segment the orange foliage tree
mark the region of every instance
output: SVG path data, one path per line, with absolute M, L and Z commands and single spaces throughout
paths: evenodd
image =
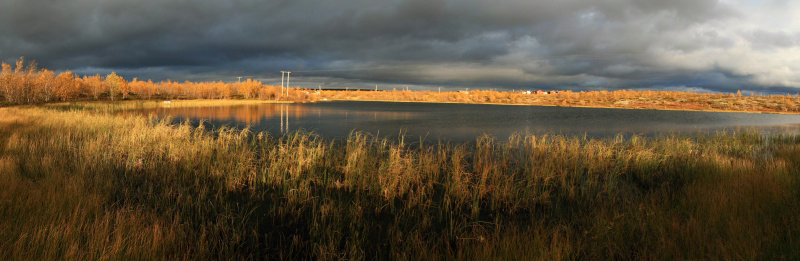
M 78 97 L 79 92 L 78 85 L 73 74 L 68 71 L 57 74 L 55 80 L 56 84 L 55 91 L 55 95 L 58 100 L 62 101 L 72 100 Z
M 120 92 L 121 87 L 123 84 L 124 80 L 114 72 L 112 72 L 112 73 L 106 76 L 105 83 L 108 89 L 110 98 L 112 100 L 114 100 L 115 96 Z
M 81 78 L 80 82 L 84 90 L 88 90 L 90 95 L 97 101 L 101 95 L 107 92 L 107 87 L 105 83 L 98 74 L 93 76 L 85 76 Z

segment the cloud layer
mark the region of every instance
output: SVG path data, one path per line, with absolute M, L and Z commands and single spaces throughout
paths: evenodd
M 291 69 L 298 84 L 339 86 L 366 84 L 430 86 L 476 86 L 496 88 L 562 88 L 585 89 L 649 88 L 699 88 L 717 91 L 748 89 L 769 92 L 797 92 L 800 88 L 800 6 L 793 1 L 639 0 L 575 0 L 553 1 L 505 0 L 492 1 L 396 0 L 349 0 L 327 1 L 296 0 L 170 1 L 146 0 L 134 1 L 80 0 L 54 1 L 7 0 L 0 2 L 0 59 L 9 62 L 20 56 L 36 60 L 44 67 L 93 74 L 114 70 L 128 77 L 183 80 L 231 80 L 241 75 L 273 81 L 279 78 L 278 70 Z

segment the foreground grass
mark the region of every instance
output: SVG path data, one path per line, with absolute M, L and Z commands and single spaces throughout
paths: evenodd
M 484 136 L 469 144 L 410 145 L 401 140 L 389 141 L 356 132 L 346 142 L 336 143 L 301 133 L 281 138 L 230 129 L 212 131 L 138 117 L 122 117 L 96 111 L 37 108 L 1 108 L 0 113 L 0 243 L 0 259 L 251 259 L 496 259 L 800 259 L 800 135 L 762 136 L 756 133 L 719 134 L 694 137 L 673 136 L 650 139 L 636 137 L 596 140 L 559 136 L 515 136 L 501 142 Z

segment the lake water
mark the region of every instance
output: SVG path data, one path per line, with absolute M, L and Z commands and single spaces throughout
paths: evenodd
M 680 111 L 635 110 L 617 109 L 521 106 L 461 104 L 405 103 L 360 102 L 320 102 L 322 103 L 241 105 L 221 107 L 178 108 L 166 108 L 139 110 L 134 112 L 144 114 L 154 114 L 158 117 L 172 117 L 176 121 L 189 120 L 196 124 L 201 120 L 212 126 L 250 127 L 253 132 L 266 131 L 276 135 L 301 130 L 312 131 L 328 138 L 345 138 L 354 130 L 395 137 L 402 131 L 408 139 L 418 140 L 421 136 L 428 140 L 471 141 L 485 132 L 503 140 L 513 133 L 543 133 L 585 135 L 598 138 L 611 137 L 621 133 L 635 133 L 649 136 L 672 133 L 695 133 L 705 131 L 757 129 L 768 132 L 798 132 L 800 128 L 800 115 L 789 115 Z

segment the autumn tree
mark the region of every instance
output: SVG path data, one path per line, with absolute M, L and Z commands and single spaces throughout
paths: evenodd
M 232 92 L 232 88 L 230 84 L 221 83 L 217 83 L 215 87 L 216 87 L 219 98 L 223 99 L 227 99 L 231 97 Z
M 50 70 L 40 70 L 36 76 L 33 88 L 35 94 L 33 94 L 35 102 L 50 102 L 54 99 L 55 95 L 56 84 L 55 79 L 55 73 Z
M 34 89 L 35 81 L 35 77 L 37 70 L 35 62 L 29 62 L 27 66 L 26 66 L 22 57 L 16 64 L 12 79 L 12 88 L 17 88 L 13 92 L 16 103 L 30 104 L 34 102 L 35 98 L 33 97 L 36 95 Z
M 106 85 L 99 75 L 95 75 L 93 76 L 85 76 L 81 79 L 81 83 L 85 89 L 89 91 L 91 95 L 94 99 L 99 99 L 100 95 L 107 91 Z
M 240 82 L 233 84 L 234 88 L 239 95 L 246 99 L 250 99 L 256 96 L 258 90 L 261 86 L 261 82 L 256 81 L 252 81 L 254 80 L 248 78 L 245 82 Z
M 183 92 L 183 88 L 182 84 L 174 82 L 167 80 L 168 81 L 158 82 L 157 87 L 158 93 L 168 99 L 175 99 L 179 97 Z
M 119 87 L 120 92 L 122 95 L 122 99 L 124 100 L 129 98 L 129 95 L 131 91 L 130 84 L 129 86 L 128 82 L 123 79 Z
M 132 92 L 136 94 L 138 98 L 143 99 L 152 99 L 155 94 L 156 94 L 156 90 L 154 85 L 152 81 L 144 82 L 139 80 L 135 78 L 128 84 Z
M 112 73 L 106 76 L 105 83 L 108 89 L 110 98 L 113 101 L 117 93 L 118 93 L 123 82 L 123 79 L 114 72 L 112 72 Z
M 71 72 L 65 71 L 57 75 L 55 79 L 55 97 L 61 101 L 65 101 L 70 100 L 76 97 L 79 92 L 74 76 Z
M 13 95 L 12 80 L 13 72 L 9 64 L 3 63 L 1 65 L 2 69 L 0 72 L 0 96 L 3 98 L 0 100 L 8 103 L 13 103 L 12 97 Z

